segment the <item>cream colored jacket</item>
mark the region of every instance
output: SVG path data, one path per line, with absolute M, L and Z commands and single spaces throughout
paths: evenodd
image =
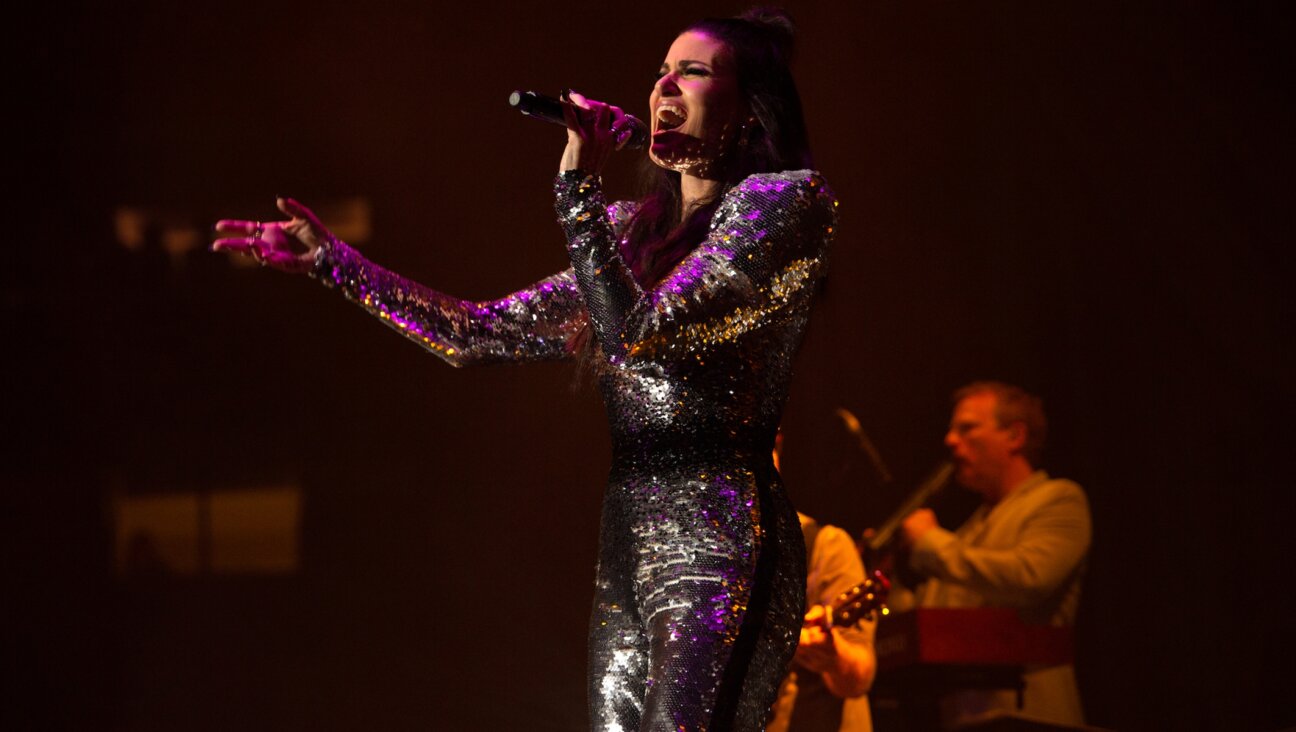
M 955 533 L 938 528 L 923 535 L 913 548 L 909 565 L 930 579 L 917 588 L 914 599 L 919 607 L 1017 607 L 1024 621 L 1070 627 L 1074 624 L 1092 531 L 1089 506 L 1082 488 L 1072 481 L 1050 479 L 1045 471 L 1037 471 L 995 506 L 981 506 Z M 1028 670 L 1022 710 L 1016 709 L 1016 694 L 1009 692 L 968 691 L 950 695 L 942 703 L 943 718 L 950 727 L 987 717 L 1008 714 L 1067 724 L 1083 724 L 1083 715 L 1073 665 Z

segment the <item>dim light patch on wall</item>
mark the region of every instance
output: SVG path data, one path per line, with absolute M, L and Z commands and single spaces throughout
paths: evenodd
M 160 577 L 217 574 L 288 574 L 299 570 L 302 493 L 297 485 L 115 496 L 111 506 L 115 546 L 115 571 L 121 577 Z

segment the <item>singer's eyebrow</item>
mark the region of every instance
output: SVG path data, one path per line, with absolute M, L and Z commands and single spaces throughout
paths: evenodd
M 684 68 L 689 65 L 697 65 L 711 68 L 711 64 L 700 60 L 682 59 L 675 64 L 679 68 Z M 663 62 L 660 68 L 661 73 L 668 71 L 670 67 L 669 63 Z

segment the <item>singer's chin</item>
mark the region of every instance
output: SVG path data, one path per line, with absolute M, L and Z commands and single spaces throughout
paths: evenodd
M 649 155 L 655 164 L 664 168 L 681 172 L 686 172 L 691 168 L 707 160 L 704 142 L 694 137 L 672 130 L 659 130 L 652 137 Z

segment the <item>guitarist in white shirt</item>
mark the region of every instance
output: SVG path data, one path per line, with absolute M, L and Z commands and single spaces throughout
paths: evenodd
M 809 606 L 790 672 L 782 685 L 767 732 L 871 732 L 872 728 L 867 696 L 876 670 L 873 637 L 876 622 L 870 619 L 834 625 L 831 607 L 840 594 L 865 582 L 865 571 L 856 545 L 847 532 L 835 526 L 818 524 L 805 514 L 798 514 L 807 543 L 807 602 Z M 779 465 L 782 433 L 776 437 L 775 466 Z

